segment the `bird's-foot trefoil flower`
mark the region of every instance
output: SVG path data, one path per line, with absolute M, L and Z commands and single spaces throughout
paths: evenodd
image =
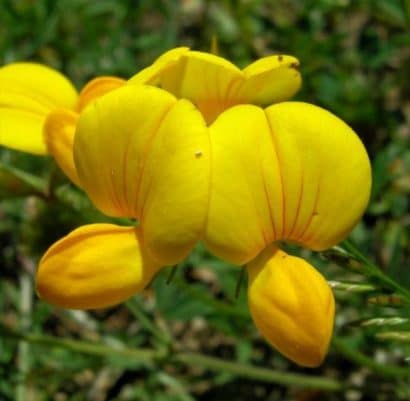
M 70 179 L 79 186 L 79 182 L 73 160 L 72 150 L 76 123 L 79 114 L 84 107 L 96 98 L 124 84 L 125 80 L 115 77 L 100 77 L 90 81 L 79 94 L 70 81 L 63 75 L 54 69 L 40 64 L 25 62 L 19 62 L 10 64 L 0 68 L 0 145 L 26 152 L 40 155 L 51 154 L 59 166 Z
M 99 225 L 86 226 L 70 234 L 52 246 L 41 260 L 36 284 L 41 297 L 63 307 L 90 308 L 107 306 L 128 298 L 133 291 L 138 291 L 163 266 L 176 264 L 187 256 L 198 241 L 203 241 L 213 254 L 231 263 L 249 266 L 249 301 L 252 315 L 263 336 L 289 358 L 304 366 L 317 366 L 325 355 L 332 331 L 334 308 L 332 293 L 321 275 L 302 259 L 287 255 L 275 246 L 281 241 L 289 241 L 313 250 L 324 250 L 344 239 L 360 218 L 368 202 L 371 181 L 369 161 L 365 149 L 357 136 L 343 121 L 324 109 L 303 102 L 284 102 L 299 88 L 300 78 L 293 61 L 287 64 L 288 57 L 273 56 L 251 64 L 249 76 L 221 58 L 181 48 L 167 53 L 132 79 L 128 84 L 94 100 L 80 113 L 74 139 L 74 161 L 80 184 L 97 207 L 109 216 L 136 218 L 138 226 L 127 231 L 126 246 L 135 242 L 134 264 L 118 257 L 125 236 L 124 228 L 111 226 L 108 233 Z M 82 230 L 86 232 L 86 246 L 81 246 Z M 120 272 L 115 280 L 111 277 L 116 269 Z M 104 246 L 109 239 L 111 247 Z

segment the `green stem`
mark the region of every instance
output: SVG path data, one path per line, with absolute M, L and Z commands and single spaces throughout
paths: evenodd
M 241 363 L 226 361 L 217 358 L 194 353 L 180 353 L 174 356 L 173 360 L 184 363 L 184 364 L 201 366 L 213 371 L 219 371 L 233 374 L 240 377 L 285 385 L 290 385 L 293 387 L 299 387 L 320 389 L 330 391 L 341 391 L 345 389 L 345 385 L 335 380 L 327 378 L 301 374 L 289 373 L 285 373 L 265 368 L 257 367 Z
M 120 356 L 128 359 L 146 363 L 152 365 L 156 360 L 161 360 L 180 363 L 192 366 L 199 365 L 206 369 L 219 372 L 230 373 L 239 377 L 284 385 L 288 385 L 330 391 L 341 391 L 345 389 L 345 385 L 333 379 L 300 374 L 289 373 L 285 373 L 241 363 L 234 361 L 224 361 L 217 358 L 194 353 L 184 352 L 176 352 L 170 355 L 168 359 L 164 359 L 164 355 L 159 352 L 152 349 L 112 348 L 106 345 L 68 339 L 63 339 L 55 337 L 36 334 L 17 333 L 0 325 L 0 334 L 1 334 L 15 341 L 24 340 L 34 345 L 62 347 L 71 351 L 90 355 L 103 357 L 113 355 Z
M 354 257 L 364 265 L 365 269 L 364 273 L 370 276 L 377 278 L 381 282 L 391 289 L 401 294 L 410 304 L 410 290 L 403 287 L 390 277 L 383 272 L 380 268 L 373 263 L 364 255 L 358 250 L 354 244 L 349 241 L 344 241 L 343 244 L 346 250 Z
M 27 401 L 33 398 L 32 397 L 29 387 L 26 383 L 26 378 L 29 373 L 31 364 L 30 357 L 30 348 L 28 343 L 24 341 L 19 341 L 18 346 L 18 368 L 20 373 L 24 379 L 16 386 L 16 401 Z M 26 331 L 30 329 L 31 323 L 32 301 L 32 287 L 31 278 L 27 272 L 23 271 L 20 275 L 20 312 L 21 316 L 20 325 L 22 331 Z
M 161 342 L 165 344 L 169 344 L 172 340 L 168 334 L 168 333 L 160 331 L 144 313 L 134 301 L 135 300 L 131 299 L 125 302 L 126 306 L 137 320 L 156 338 Z
M 166 281 L 166 284 L 169 285 L 171 283 L 175 276 L 178 270 L 178 265 L 175 265 L 171 267 L 171 270 L 169 275 Z
M 240 294 L 240 293 L 243 283 L 245 276 L 246 271 L 246 267 L 244 266 L 242 266 L 240 271 L 238 279 L 235 290 L 235 299 L 238 299 Z
M 208 295 L 204 292 L 194 286 L 188 284 L 184 281 L 177 278 L 172 283 L 177 287 L 186 293 L 193 298 L 197 299 L 215 309 L 218 313 L 239 318 L 249 319 L 249 313 L 242 309 L 237 309 L 229 304 L 216 299 Z
M 386 377 L 410 377 L 410 368 L 391 366 L 383 364 L 378 363 L 371 358 L 362 353 L 356 348 L 349 346 L 345 341 L 338 338 L 334 337 L 332 342 L 337 351 L 356 364 L 360 366 L 364 366 L 370 368 L 373 372 L 377 373 Z
M 403 0 L 401 1 L 402 5 L 403 11 L 405 18 L 406 23 L 408 28 L 410 28 L 410 0 Z
M 144 349 L 118 348 L 113 348 L 103 344 L 91 343 L 86 341 L 82 341 L 67 339 L 62 339 L 57 337 L 38 334 L 25 333 L 21 333 L 8 329 L 1 325 L 0 328 L 0 334 L 15 341 L 26 341 L 34 345 L 51 346 L 61 347 L 71 351 L 100 357 L 115 356 L 120 356 L 137 360 L 141 362 L 152 363 L 153 360 L 159 356 L 157 352 L 153 350 Z

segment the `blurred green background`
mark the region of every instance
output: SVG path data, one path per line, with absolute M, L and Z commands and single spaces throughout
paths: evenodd
M 349 323 L 374 316 L 410 318 L 410 309 L 370 304 L 367 296 L 336 290 L 338 305 L 335 342 L 324 365 L 316 370 L 304 370 L 288 362 L 261 340 L 249 318 L 244 283 L 237 300 L 234 293 L 240 270 L 214 259 L 200 246 L 178 271 L 171 283 L 166 285 L 169 270 L 160 275 L 145 294 L 132 300 L 125 306 L 89 313 L 59 310 L 39 301 L 33 293 L 33 276 L 37 260 L 51 243 L 78 225 L 103 219 L 80 193 L 56 173 L 52 160 L 0 149 L 0 372 L 0 400 L 96 400 L 214 401 L 221 400 L 255 401 L 318 400 L 410 400 L 410 348 L 407 341 L 382 341 L 383 326 L 366 328 Z M 402 285 L 410 287 L 410 30 L 410 2 L 406 0 L 223 0 L 219 1 L 191 0 L 93 0 L 1 0 L 0 5 L 0 65 L 23 60 L 40 62 L 61 70 L 80 88 L 89 79 L 102 74 L 117 75 L 127 78 L 150 63 L 163 52 L 175 46 L 185 45 L 197 50 L 210 51 L 212 37 L 217 37 L 220 54 L 242 67 L 259 57 L 275 53 L 291 54 L 299 58 L 304 84 L 296 98 L 327 108 L 350 124 L 364 141 L 373 164 L 373 192 L 368 212 L 350 237 L 365 254 Z M 223 369 L 207 369 L 199 364 L 163 358 L 150 364 L 124 353 L 107 353 L 37 341 L 35 336 L 52 335 L 61 338 L 96 341 L 117 349 L 124 347 L 161 349 L 161 335 L 172 336 L 174 348 L 293 374 L 300 373 L 328 379 L 348 387 L 335 392 L 316 386 L 306 386 L 296 376 L 287 384 L 278 380 L 259 380 Z M 339 267 L 333 262 L 301 251 L 322 270 L 328 279 L 364 281 L 361 276 Z M 51 176 L 61 185 L 60 202 L 33 196 L 36 187 Z M 29 342 L 19 342 L 19 333 L 30 333 Z M 21 175 L 22 170 L 38 177 L 41 181 L 28 183 L 34 177 Z M 408 320 L 400 328 L 410 330 Z M 383 365 L 394 366 L 393 370 L 383 369 Z

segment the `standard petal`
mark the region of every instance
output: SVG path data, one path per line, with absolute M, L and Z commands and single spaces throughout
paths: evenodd
M 84 188 L 97 207 L 108 215 L 136 217 L 140 222 L 145 244 L 162 264 L 175 264 L 185 256 L 202 233 L 205 223 L 209 181 L 209 141 L 207 129 L 200 113 L 187 100 L 178 101 L 167 92 L 153 87 L 137 85 L 127 85 L 95 101 L 81 114 L 75 138 L 74 152 L 77 169 Z
M 191 100 L 199 109 L 208 123 L 212 122 L 222 111 L 237 103 L 236 99 L 232 99 L 230 95 L 230 91 L 234 90 L 235 85 L 241 82 L 243 78 L 241 71 L 234 65 L 228 61 L 218 56 L 206 53 L 191 51 L 181 56 L 180 61 L 162 73 L 160 83 L 162 88 L 172 93 L 179 98 L 185 98 Z
M 327 352 L 333 329 L 335 306 L 334 298 L 331 289 L 322 275 L 303 259 L 289 255 L 282 251 L 271 246 L 248 265 L 249 279 L 248 298 L 251 314 L 256 325 L 265 339 L 284 355 L 298 364 L 307 367 L 315 367 L 321 364 Z
M 64 107 L 73 109 L 77 101 L 77 93 L 73 86 L 63 75 L 52 69 L 42 65 L 31 63 L 15 63 L 0 68 L 0 144 L 12 148 L 36 154 L 45 154 L 47 151 L 43 136 L 42 129 L 47 113 L 56 108 Z
M 286 55 L 275 55 L 262 58 L 251 64 L 243 70 L 244 78 L 243 83 L 238 87 L 235 95 L 239 99 L 243 99 L 243 102 L 265 106 L 290 99 L 299 89 L 301 85 L 301 75 L 298 70 L 299 66 L 299 62 L 295 57 Z
M 236 103 L 236 99 L 231 99 L 230 94 L 234 87 L 243 80 L 243 75 L 237 67 L 223 58 L 211 54 L 194 51 L 184 48 L 179 48 L 167 53 L 166 53 L 151 66 L 135 76 L 131 81 L 159 86 L 173 94 L 178 98 L 184 98 L 192 101 L 201 112 L 208 123 L 213 121 L 220 112 Z
M 256 106 L 245 105 L 233 107 L 222 114 L 210 128 L 212 155 L 212 169 L 209 210 L 205 240 L 211 252 L 233 263 L 242 264 L 248 262 L 272 242 L 282 240 L 299 243 L 318 251 L 334 245 L 345 237 L 361 217 L 369 198 L 371 179 L 370 165 L 365 149 L 356 134 L 342 121 L 327 111 L 309 104 L 288 102 L 275 105 L 264 110 Z
M 70 179 L 74 183 L 81 188 L 81 185 L 73 159 L 73 147 L 75 130 L 78 118 L 78 114 L 67 109 L 58 109 L 49 113 L 44 125 L 44 135 L 48 150 L 48 151 L 54 158 L 57 164 Z
M 140 84 L 159 85 L 161 78 L 161 74 L 169 68 L 180 61 L 181 56 L 189 51 L 189 48 L 185 47 L 179 47 L 166 52 L 157 59 L 153 64 L 134 75 L 128 82 L 132 84 Z
M 208 123 L 212 123 L 223 111 L 237 104 L 251 104 L 266 105 L 285 100 L 294 95 L 301 85 L 301 77 L 298 71 L 299 61 L 292 56 L 282 55 L 265 57 L 251 64 L 242 71 L 224 58 L 212 54 L 195 51 L 191 51 L 187 48 L 177 48 L 166 53 L 150 66 L 134 76 L 130 81 L 158 86 L 170 92 L 178 98 L 185 98 L 193 102 L 201 112 Z
M 77 109 L 81 111 L 91 102 L 97 98 L 102 96 L 107 93 L 112 91 L 126 84 L 126 80 L 113 76 L 103 76 L 94 79 L 88 82 L 81 91 L 78 102 Z
M 89 309 L 107 307 L 121 302 L 140 291 L 149 283 L 160 267 L 147 256 L 138 231 L 133 227 L 121 227 L 109 224 L 94 224 L 80 227 L 69 234 L 51 246 L 41 260 L 37 273 L 37 292 L 41 298 L 60 307 L 78 309 Z

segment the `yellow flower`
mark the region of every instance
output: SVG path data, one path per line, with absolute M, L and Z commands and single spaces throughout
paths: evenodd
M 324 279 L 305 261 L 285 254 L 274 246 L 279 240 L 293 242 L 314 250 L 324 250 L 344 239 L 360 218 L 368 202 L 371 181 L 369 159 L 357 135 L 342 121 L 324 109 L 303 102 L 286 102 L 265 106 L 290 97 L 300 85 L 300 77 L 290 56 L 274 56 L 257 61 L 241 71 L 222 58 L 181 48 L 167 53 L 149 67 L 132 78 L 128 84 L 93 101 L 79 116 L 74 142 L 74 158 L 80 184 L 98 208 L 109 216 L 136 218 L 137 228 L 97 225 L 84 226 L 53 245 L 41 260 L 36 283 L 41 297 L 60 306 L 80 308 L 96 308 L 120 302 L 142 288 L 162 266 L 176 264 L 187 256 L 198 241 L 203 241 L 214 255 L 237 265 L 247 264 L 250 276 L 249 300 L 253 317 L 262 334 L 285 355 L 302 365 L 315 366 L 323 359 L 331 336 L 334 310 L 332 294 Z
M 52 154 L 59 166 L 72 181 L 78 185 L 79 183 L 73 160 L 72 151 L 75 128 L 79 112 L 89 103 L 96 98 L 124 84 L 124 80 L 114 77 L 101 77 L 88 82 L 79 95 L 69 80 L 58 72 L 44 65 L 34 63 L 21 62 L 10 64 L 0 68 L 0 145 L 18 150 L 41 155 Z
M 178 100 L 163 90 L 147 86 L 127 85 L 96 100 L 80 114 L 74 141 L 74 156 L 81 185 L 100 209 L 108 215 L 133 217 L 144 223 L 136 227 L 127 228 L 111 225 L 107 234 L 107 225 L 95 224 L 82 227 L 74 231 L 51 247 L 41 259 L 37 275 L 37 290 L 41 297 L 59 306 L 74 308 L 96 308 L 118 303 L 144 287 L 160 267 L 182 260 L 198 240 L 204 222 L 207 199 L 209 172 L 209 157 L 196 152 L 208 144 L 208 131 L 200 113 L 186 100 Z M 100 108 L 111 112 L 100 114 Z M 194 160 L 199 164 L 192 163 L 191 158 L 195 152 Z M 185 216 L 179 216 L 183 207 Z M 181 208 L 174 214 L 175 207 Z

